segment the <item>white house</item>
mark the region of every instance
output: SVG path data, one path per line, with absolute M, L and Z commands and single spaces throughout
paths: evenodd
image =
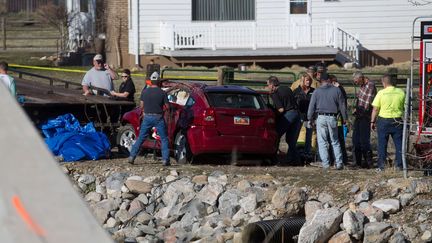
M 96 0 L 66 0 L 66 8 L 69 14 L 70 22 L 68 29 L 68 49 L 72 51 L 76 51 L 78 47 L 84 46 L 86 43 L 84 42 L 90 42 L 94 38 L 95 34 L 96 7 Z
M 410 38 L 412 22 L 415 17 L 432 13 L 432 5 L 415 6 L 407 0 L 161 0 L 157 1 L 139 0 L 127 0 L 129 28 L 128 54 L 134 57 L 134 61 L 137 65 L 148 56 L 163 56 L 178 64 L 206 62 L 259 62 L 331 60 L 342 62 L 359 62 L 363 65 L 408 61 L 411 44 Z

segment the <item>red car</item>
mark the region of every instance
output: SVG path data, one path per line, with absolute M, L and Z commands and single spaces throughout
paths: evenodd
M 245 87 L 229 85 L 223 86 L 210 86 L 200 83 L 169 82 L 163 82 L 163 89 L 167 92 L 169 101 L 169 111 L 164 113 L 167 126 L 170 148 L 176 160 L 180 163 L 190 162 L 194 156 L 205 154 L 228 154 L 234 151 L 240 154 L 255 154 L 272 159 L 276 153 L 278 136 L 275 130 L 275 116 L 272 110 L 268 108 L 262 96 L 254 90 Z M 120 149 L 130 151 L 138 133 L 140 125 L 141 110 L 137 108 L 123 115 L 123 126 L 118 129 L 117 141 Z M 160 142 L 156 139 L 157 135 L 153 133 L 142 145 L 145 149 L 160 149 Z

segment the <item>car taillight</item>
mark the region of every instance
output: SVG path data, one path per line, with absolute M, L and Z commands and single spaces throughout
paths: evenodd
M 197 122 L 197 125 L 207 126 L 211 126 L 215 125 L 215 113 L 214 109 L 210 108 L 206 108 L 208 109 L 203 110 L 201 117 L 200 116 Z
M 275 119 L 273 118 L 268 118 L 267 120 L 267 124 L 275 124 Z
M 203 116 L 203 120 L 207 122 L 214 122 L 215 120 L 214 114 L 214 110 L 212 109 L 208 109 L 204 110 Z

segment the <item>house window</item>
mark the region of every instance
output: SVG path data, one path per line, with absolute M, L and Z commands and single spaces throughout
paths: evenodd
M 89 3 L 88 0 L 80 0 L 80 12 L 88 13 L 89 11 L 89 5 L 88 7 Z
M 236 21 L 255 20 L 255 0 L 192 0 L 192 21 Z
M 307 0 L 290 0 L 290 14 L 307 14 Z

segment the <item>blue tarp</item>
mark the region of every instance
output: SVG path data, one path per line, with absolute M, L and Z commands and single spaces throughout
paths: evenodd
M 82 159 L 95 160 L 109 157 L 110 151 L 110 144 L 108 139 L 104 133 L 98 132 L 95 130 L 93 123 L 89 123 L 84 126 L 80 125 L 78 120 L 71 114 L 65 114 L 49 121 L 41 127 L 45 137 L 45 141 L 49 148 L 55 156 L 62 156 L 64 160 L 68 162 L 73 161 L 77 161 Z

